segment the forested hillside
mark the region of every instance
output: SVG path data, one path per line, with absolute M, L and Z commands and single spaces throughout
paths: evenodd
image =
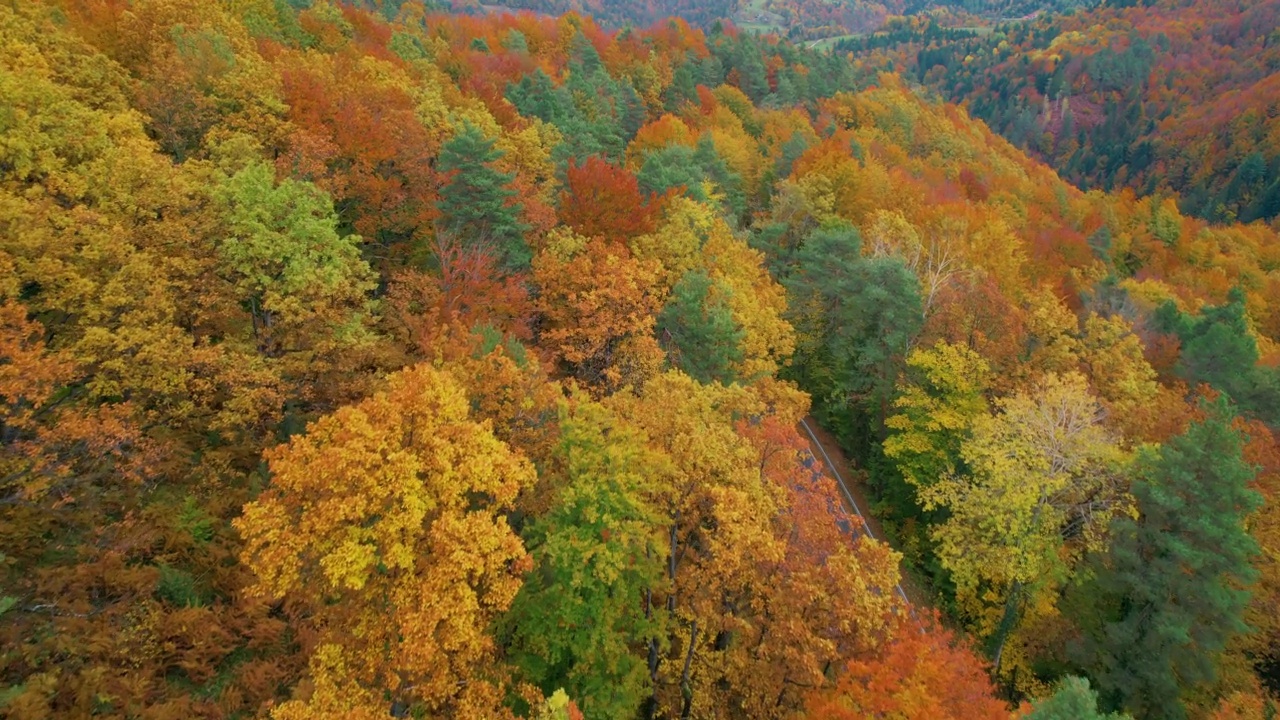
M 858 52 L 868 64 L 891 64 L 961 104 L 1016 144 L 1052 165 L 1068 180 L 1084 188 L 1131 188 L 1142 194 L 1179 194 L 1182 211 L 1218 221 L 1270 220 L 1280 216 L 1280 141 L 1275 120 L 1280 100 L 1280 3 L 1273 0 L 1160 0 L 1146 3 L 1111 2 L 1091 10 L 1044 16 L 1032 22 L 1000 26 L 993 35 L 958 37 L 919 19 L 901 21 L 885 30 L 883 42 L 851 41 L 840 50 Z
M 614 32 L 581 15 L 445 15 L 411 1 L 376 8 L 264 0 L 37 0 L 0 6 L 0 707 L 7 718 L 906 718 L 1268 718 L 1280 683 L 1280 347 L 1280 235 L 1265 225 L 1210 224 L 1182 213 L 1175 197 L 1080 191 L 956 107 L 927 100 L 873 66 L 733 30 L 706 34 L 679 20 Z M 810 413 L 841 439 L 891 536 L 888 544 L 861 535 L 796 425 Z M 929 602 L 908 607 L 892 589 L 909 572 Z
M 942 14 L 959 24 L 986 27 L 1002 20 L 1032 17 L 1042 12 L 1059 12 L 1096 4 L 1096 0 L 646 0 L 639 2 L 624 0 L 500 0 L 492 4 L 477 0 L 450 0 L 447 6 L 456 12 L 485 14 L 514 9 L 557 15 L 572 12 L 590 16 L 606 28 L 646 27 L 669 17 L 678 17 L 701 29 L 710 30 L 727 22 L 746 32 L 778 35 L 797 42 L 861 36 L 881 30 L 886 23 L 905 16 Z

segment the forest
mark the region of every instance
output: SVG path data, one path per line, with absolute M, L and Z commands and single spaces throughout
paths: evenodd
M 1220 222 L 1272 220 L 1280 216 L 1280 141 L 1274 120 L 1280 103 L 1280 2 L 1268 0 L 1159 0 L 1151 2 L 1109 2 L 1092 9 L 1042 15 L 1032 22 L 996 26 L 990 35 L 959 37 L 925 15 L 893 19 L 875 36 L 842 42 L 837 47 L 872 65 L 894 68 L 966 108 L 1018 146 L 1053 166 L 1064 178 L 1085 189 L 1131 189 L 1142 195 L 1177 196 L 1181 211 Z
M 482 15 L 500 11 L 504 8 L 527 10 L 550 15 L 560 15 L 571 12 L 589 16 L 606 28 L 647 27 L 668 17 L 680 17 L 696 28 L 718 33 L 715 25 L 729 23 L 742 31 L 760 34 L 775 34 L 796 42 L 857 37 L 880 31 L 889 23 L 907 16 L 946 16 L 956 24 L 986 27 L 1002 20 L 1022 18 L 1042 12 L 1060 12 L 1096 4 L 1096 0 L 882 0 L 878 2 L 871 0 L 645 0 L 641 2 L 625 0 L 496 0 L 492 5 L 476 0 L 450 0 L 447 7 L 454 12 Z M 383 0 L 382 8 L 394 7 L 396 0 Z
M 1266 720 L 1276 717 L 1280 664 L 1280 234 L 1274 224 L 1195 212 L 1195 185 L 1135 194 L 1127 178 L 1083 191 L 975 118 L 885 68 L 897 45 L 826 53 L 722 23 L 702 30 L 678 18 L 616 30 L 576 12 L 457 14 L 414 1 L 346 5 L 323 0 L 33 0 L 0 4 L 0 712 L 14 719 L 352 718 L 1078 720 Z M 805 417 L 834 434 L 886 537 L 865 536 L 800 425 Z M 1071 14 L 1000 31 L 1030 43 L 1085 16 Z M 1221 100 L 1185 94 L 1178 116 L 1212 118 Z M 1222 0 L 1186 4 L 1185 43 Z M 1151 113 L 1173 88 L 1143 84 Z M 1210 150 L 1249 139 L 1197 134 Z M 949 38 L 948 49 L 994 36 Z M 1258 71 L 1241 57 L 1241 84 Z

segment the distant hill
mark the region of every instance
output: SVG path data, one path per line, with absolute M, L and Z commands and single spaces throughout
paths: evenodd
M 940 9 L 951 11 L 973 23 L 986 24 L 999 20 L 1029 17 L 1041 12 L 1066 10 L 1086 4 L 1088 0 L 698 0 L 645 0 L 637 3 L 624 0 L 505 0 L 494 5 L 482 4 L 472 0 L 453 0 L 451 7 L 455 12 L 479 12 L 496 7 L 530 10 L 551 15 L 573 12 L 591 16 L 603 25 L 613 27 L 633 26 L 646 27 L 667 17 L 680 17 L 696 27 L 708 29 L 718 21 L 728 20 L 743 30 L 762 33 L 774 33 L 798 41 L 843 37 L 871 33 L 881 29 L 891 18 L 928 12 Z
M 869 64 L 903 71 L 947 98 L 961 103 L 1011 141 L 1052 164 L 1066 178 L 1084 188 L 1131 188 L 1142 194 L 1178 192 L 1183 211 L 1217 221 L 1273 219 L 1280 215 L 1280 60 L 1280 0 L 1161 0 L 1147 4 L 1113 3 L 1074 12 L 1044 15 L 1028 23 L 1011 23 L 983 36 L 948 33 L 938 23 L 899 20 L 874 37 L 841 42 L 839 50 L 856 53 Z

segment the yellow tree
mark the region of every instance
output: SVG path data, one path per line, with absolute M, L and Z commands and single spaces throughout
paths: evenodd
M 635 422 L 648 435 L 652 449 L 670 458 L 671 469 L 654 483 L 649 503 L 661 517 L 664 539 L 662 550 L 665 582 L 647 593 L 646 614 L 666 615 L 670 634 L 665 642 L 653 641 L 648 650 L 648 667 L 654 702 L 666 715 L 703 716 L 717 703 L 727 665 L 724 659 L 729 637 L 743 628 L 744 619 L 732 610 L 736 605 L 746 611 L 758 563 L 780 563 L 784 548 L 773 536 L 771 524 L 781 500 L 781 488 L 771 487 L 761 475 L 755 450 L 731 426 L 734 415 L 760 414 L 765 410 L 746 388 L 700 384 L 677 371 L 654 377 L 640 394 L 618 393 L 606 401 L 616 413 Z
M 956 274 L 962 271 L 958 250 L 963 232 L 959 222 L 942 222 L 939 227 L 927 229 L 923 236 L 899 211 L 877 210 L 871 216 L 864 235 L 866 239 L 865 251 L 873 257 L 898 256 L 919 279 L 921 286 L 921 299 L 923 312 L 927 316 L 937 300 L 940 292 L 946 288 Z
M 250 594 L 288 601 L 315 635 L 311 664 L 313 692 L 277 709 L 279 719 L 387 714 L 376 702 L 386 688 L 395 701 L 418 705 L 435 717 L 497 715 L 500 697 L 489 672 L 494 646 L 484 629 L 513 600 L 528 561 L 523 546 L 502 516 L 522 488 L 534 482 L 533 466 L 494 437 L 487 425 L 469 420 L 467 395 L 449 374 L 421 364 L 391 376 L 386 391 L 315 421 L 305 434 L 266 453 L 272 475 L 271 487 L 247 507 L 235 524 L 246 541 L 241 559 L 258 575 Z
M 1108 413 L 1108 422 L 1128 436 L 1136 435 L 1135 414 L 1155 399 L 1160 392 L 1156 372 L 1145 357 L 1142 344 L 1127 320 L 1119 316 L 1107 318 L 1092 314 L 1085 320 L 1080 346 L 1081 363 L 1087 367 L 1090 379 Z
M 1054 583 L 1060 579 L 1071 551 L 1098 544 L 1111 516 L 1126 505 L 1127 493 L 1120 483 L 1120 467 L 1125 459 L 1113 436 L 1101 423 L 1101 409 L 1081 374 L 1048 375 L 1034 388 L 997 401 L 998 414 L 978 417 L 961 453 L 969 474 L 953 474 L 918 492 L 926 511 L 945 506 L 951 517 L 933 531 L 940 559 L 955 581 L 958 602 L 978 634 L 991 638 L 998 671 L 1005 642 L 1026 612 L 1050 613 Z
M 689 271 L 697 267 L 699 263 L 699 249 L 716 233 L 730 232 L 728 226 L 718 217 L 713 209 L 701 203 L 683 196 L 675 196 L 666 201 L 662 222 L 655 232 L 634 238 L 627 244 L 638 259 L 659 263 L 661 284 L 668 290 Z
M 894 402 L 896 413 L 884 423 L 893 432 L 884 442 L 885 455 L 893 459 L 906 482 L 918 488 L 927 488 L 942 479 L 955 476 L 962 464 L 961 450 L 978 418 L 985 416 L 988 411 L 985 395 L 990 377 L 990 369 L 983 358 L 966 346 L 939 341 L 931 348 L 913 350 L 907 359 L 909 378 L 900 388 L 899 396 Z
M 646 612 L 666 619 L 667 634 L 648 647 L 648 670 L 655 711 L 665 717 L 786 717 L 798 708 L 798 687 L 823 683 L 825 667 L 873 646 L 898 602 L 891 588 L 897 579 L 896 554 L 874 542 L 851 543 L 838 530 L 839 505 L 833 489 L 801 464 L 804 446 L 793 429 L 803 408 L 787 389 L 764 382 L 760 388 L 699 383 L 676 371 L 651 379 L 640 394 L 617 393 L 604 402 L 616 412 L 636 422 L 648 437 L 651 449 L 669 458 L 669 467 L 650 486 L 648 504 L 661 516 L 663 580 L 645 596 Z
M 903 550 L 916 562 L 927 564 L 930 550 L 929 528 L 942 519 L 941 513 L 919 513 L 920 493 L 943 479 L 956 476 L 964 467 L 963 446 L 971 436 L 975 422 L 989 414 L 987 395 L 992 374 L 985 360 L 968 346 L 939 341 L 932 347 L 914 349 L 907 358 L 907 372 L 898 385 L 898 396 L 894 402 L 894 414 L 884 422 L 890 433 L 883 443 L 884 455 L 894 463 L 902 479 L 890 474 L 885 481 L 884 495 L 902 516 Z
M 795 334 L 791 325 L 782 317 L 786 310 L 786 291 L 773 279 L 765 268 L 763 255 L 736 236 L 726 226 L 709 236 L 702 248 L 702 261 L 709 270 L 709 275 L 730 291 L 723 300 L 730 310 L 736 324 L 742 328 L 743 336 L 739 344 L 742 356 L 735 369 L 737 377 L 748 381 L 775 374 L 794 352 Z M 717 219 L 717 224 L 724 225 L 724 220 Z

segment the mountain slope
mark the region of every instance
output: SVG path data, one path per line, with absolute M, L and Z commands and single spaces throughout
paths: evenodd
M 1216 220 L 1268 220 L 1280 214 L 1280 142 L 1276 123 L 1280 65 L 1280 2 L 1224 0 L 1165 0 L 1141 5 L 1108 4 L 1095 9 L 1042 17 L 1026 24 L 1009 25 L 986 37 L 955 39 L 924 26 L 898 36 L 892 49 L 865 54 L 872 63 L 893 62 L 948 98 L 963 104 L 1015 143 L 1057 167 L 1067 179 L 1083 187 L 1131 188 L 1143 194 L 1175 192 L 1185 212 Z

